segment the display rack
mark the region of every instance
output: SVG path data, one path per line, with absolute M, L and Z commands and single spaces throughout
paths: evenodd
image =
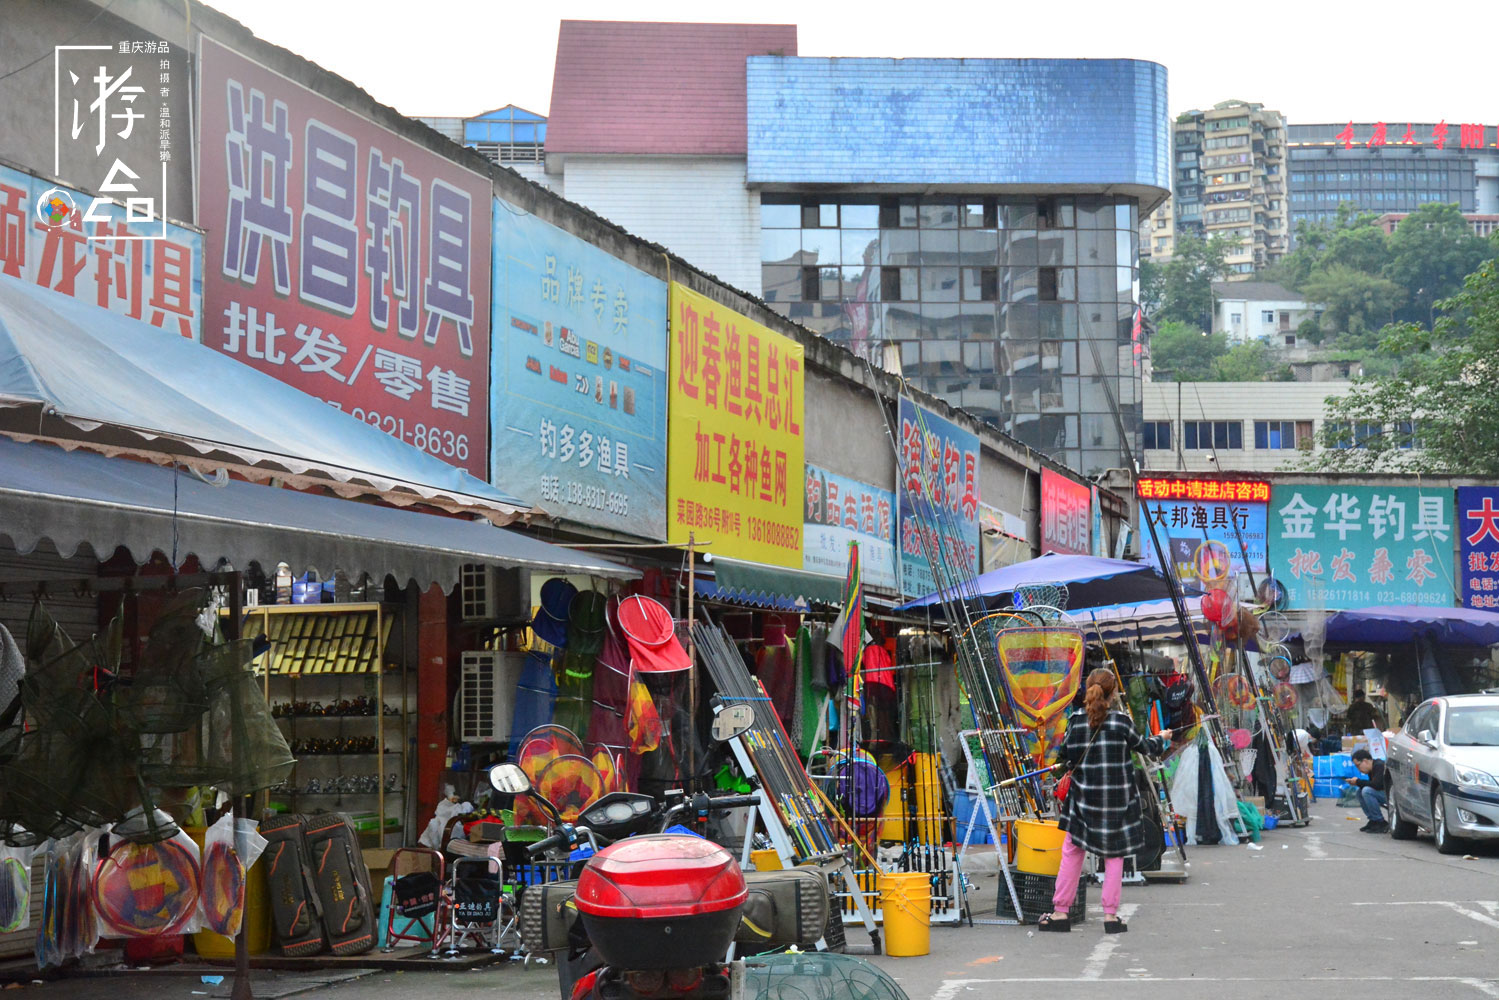
M 265 694 L 290 746 L 301 748 L 307 742 L 321 743 L 333 749 L 315 752 L 294 748 L 296 763 L 287 788 L 272 791 L 269 799 L 296 812 L 337 811 L 349 813 L 367 846 L 384 848 L 388 837 L 403 839 L 406 813 L 408 718 L 406 663 L 403 655 L 392 665 L 385 658 L 393 620 L 392 609 L 379 603 L 264 605 L 245 610 L 244 638 L 269 640 L 269 647 L 253 664 L 263 681 Z M 373 803 L 374 822 L 360 820 Z M 336 749 L 341 743 L 356 749 Z M 391 816 L 391 802 L 399 803 Z

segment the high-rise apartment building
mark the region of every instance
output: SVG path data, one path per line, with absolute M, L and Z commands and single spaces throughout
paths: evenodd
M 1186 234 L 1203 238 L 1225 237 L 1234 245 L 1226 260 L 1230 279 L 1243 278 L 1279 259 L 1288 250 L 1288 204 L 1285 185 L 1286 125 L 1281 113 L 1244 101 L 1226 101 L 1207 111 L 1193 110 L 1178 116 L 1172 128 L 1172 198 L 1145 221 L 1141 233 L 1141 255 L 1157 259 L 1171 258 L 1177 238 Z

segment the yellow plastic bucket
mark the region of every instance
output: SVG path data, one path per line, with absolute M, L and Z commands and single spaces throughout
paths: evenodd
M 264 866 L 257 862 L 246 874 L 245 923 L 249 955 L 263 954 L 269 950 L 271 943 L 271 910 Z M 192 934 L 194 947 L 200 958 L 218 960 L 232 960 L 235 954 L 235 941 L 207 929 Z M 206 831 L 202 828 L 186 827 L 186 831 L 200 848 Z
M 882 873 L 878 880 L 885 933 L 885 954 L 892 957 L 907 957 L 924 956 L 930 953 L 930 875 L 926 873 Z
M 782 870 L 783 866 L 780 860 L 778 852 L 773 849 L 762 849 L 760 850 L 752 850 L 750 854 L 751 862 L 755 871 L 764 872 Z
M 1014 824 L 1016 848 L 1015 866 L 1019 871 L 1041 875 L 1057 876 L 1060 867 L 1062 848 L 1067 834 L 1059 829 L 1055 821 L 1040 821 L 1016 820 Z

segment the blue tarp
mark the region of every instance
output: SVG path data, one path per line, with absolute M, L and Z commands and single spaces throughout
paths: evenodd
M 988 572 L 962 585 L 960 597 L 982 595 L 993 608 L 1019 588 L 1028 586 L 1061 585 L 1068 587 L 1068 606 L 1072 608 L 1127 603 L 1167 598 L 1169 594 L 1165 580 L 1150 565 L 1106 558 L 1078 555 L 1047 554 L 1041 557 Z M 940 603 L 941 595 L 932 594 L 901 606 L 898 611 Z
M 173 468 L 0 437 L 0 535 L 25 554 L 46 538 L 66 557 L 85 544 L 98 559 L 106 559 L 121 545 L 141 564 L 159 551 L 180 566 L 192 555 L 208 570 L 225 560 L 243 571 L 253 559 L 268 567 L 285 560 L 297 575 L 314 568 L 325 580 L 336 571 L 355 577 L 366 572 L 378 581 L 389 572 L 402 585 L 413 579 L 424 589 L 435 582 L 450 588 L 465 564 L 524 567 L 540 572 L 620 578 L 639 576 L 637 571 L 581 551 L 560 547 L 478 519 L 431 514 L 230 480 L 218 485 Z
M 0 278 L 0 430 L 86 443 L 99 448 L 188 455 L 212 463 L 287 473 L 290 479 L 325 482 L 347 494 L 375 492 L 396 502 L 426 500 L 451 509 L 480 509 L 500 523 L 530 509 L 525 504 L 474 476 L 204 345 L 26 282 Z
M 1416 642 L 1418 638 L 1428 638 L 1438 646 L 1485 647 L 1499 643 L 1499 613 L 1467 608 L 1416 606 L 1376 606 L 1339 612 L 1326 619 L 1326 643 L 1366 649 L 1370 645 L 1402 645 Z

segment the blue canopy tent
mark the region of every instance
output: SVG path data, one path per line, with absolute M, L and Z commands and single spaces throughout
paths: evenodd
M 377 496 L 394 505 L 424 504 L 453 512 L 476 513 L 501 526 L 529 514 L 530 506 L 481 479 L 209 347 L 24 281 L 0 278 L 0 433 L 25 441 L 39 440 L 161 463 L 172 462 L 211 475 L 223 468 L 256 482 L 274 479 L 298 489 L 321 488 L 345 497 Z
M 1424 638 L 1439 646 L 1457 646 L 1481 648 L 1499 644 L 1499 613 L 1467 608 L 1403 606 L 1377 606 L 1335 613 L 1326 620 L 1326 644 L 1360 649 L 1388 645 L 1407 645 Z
M 898 611 L 939 606 L 945 598 L 982 596 L 987 606 L 996 609 L 1008 605 L 1016 589 L 1034 586 L 1064 586 L 1068 589 L 1068 609 L 1116 605 L 1164 599 L 1170 608 L 1168 585 L 1157 569 L 1147 564 L 1106 558 L 1078 555 L 1048 554 L 1035 559 L 991 571 L 963 584 L 960 593 L 934 593 L 900 606 Z

